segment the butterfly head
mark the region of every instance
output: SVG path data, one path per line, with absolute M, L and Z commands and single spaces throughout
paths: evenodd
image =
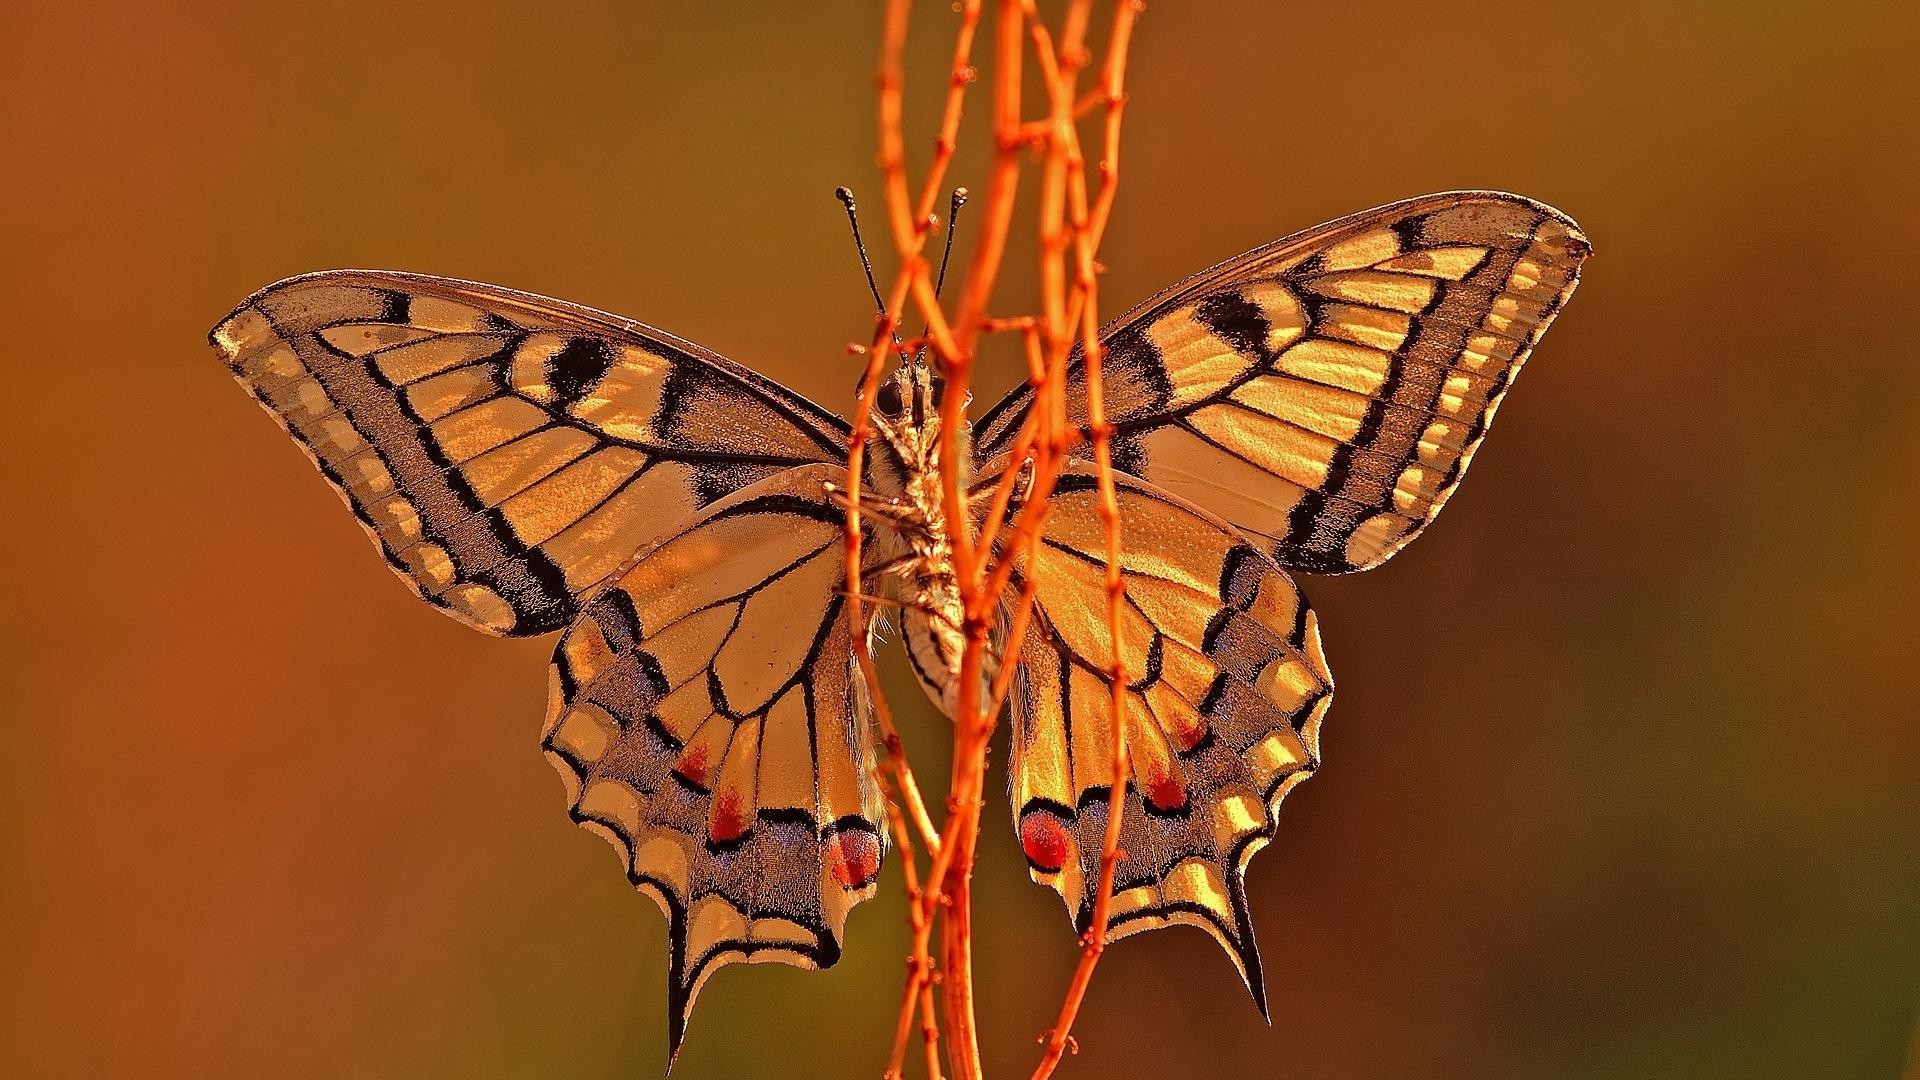
M 881 441 L 893 449 L 909 473 L 935 470 L 938 466 L 948 385 L 930 358 L 923 352 L 904 356 L 899 364 L 875 389 L 870 415 Z M 971 449 L 966 445 L 968 430 L 964 422 L 959 427 L 962 442 L 960 453 L 963 461 Z M 964 417 L 967 399 L 955 403 Z
M 924 349 L 902 361 L 877 389 L 874 404 L 874 413 L 896 427 L 910 426 L 937 429 L 945 402 L 947 382 L 936 370 Z M 964 411 L 968 401 L 962 400 L 959 407 Z

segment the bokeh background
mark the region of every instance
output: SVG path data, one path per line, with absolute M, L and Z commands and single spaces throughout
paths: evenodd
M 1137 35 L 1123 190 L 1106 253 L 1111 311 L 1223 256 L 1333 216 L 1430 190 L 1481 185 L 1529 193 L 1574 214 L 1598 246 L 1582 290 L 1540 348 L 1458 499 L 1423 540 L 1375 574 L 1307 583 L 1340 685 L 1320 776 L 1293 795 L 1250 883 L 1276 1017 L 1262 1025 L 1220 952 L 1192 930 L 1132 938 L 1107 955 L 1063 1075 L 1087 1077 L 1908 1077 L 1920 995 L 1920 303 L 1920 150 L 1912 4 L 1275 4 L 1155 4 Z M 395 267 L 495 281 L 635 315 L 742 359 L 830 405 L 845 406 L 854 372 L 840 347 L 870 324 L 832 186 L 874 191 L 871 79 L 877 4 L 72 3 L 0 9 L 0 519 L 0 1075 L 26 1077 L 632 1077 L 664 1063 L 664 928 L 655 907 L 625 886 L 605 843 L 567 823 L 559 782 L 535 748 L 549 642 L 486 640 L 410 599 L 307 463 L 215 362 L 202 336 L 241 296 L 288 273 L 340 266 Z M 881 899 L 855 912 L 846 960 L 830 973 L 731 968 L 706 990 L 676 1076 L 877 1076 L 903 970 L 903 904 L 892 872 Z M 979 879 L 984 1040 L 993 1075 L 1025 1075 L 1074 950 L 1057 898 L 1027 881 L 1002 812 L 990 813 Z M 953 14 L 932 3 L 916 23 L 911 108 L 925 149 Z M 894 683 L 924 775 L 941 775 L 946 731 L 896 669 Z M 979 183 L 981 158 L 969 152 L 954 179 Z

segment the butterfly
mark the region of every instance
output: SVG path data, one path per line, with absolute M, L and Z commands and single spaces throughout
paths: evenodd
M 835 414 L 706 349 L 629 319 L 497 286 L 403 273 L 347 270 L 292 277 L 250 296 L 209 335 L 235 375 L 315 462 L 405 582 L 449 616 L 495 636 L 562 633 L 553 655 L 543 748 L 565 782 L 571 817 L 615 846 L 633 885 L 658 901 L 670 925 L 669 1036 L 676 1051 L 704 980 L 729 962 L 835 963 L 850 908 L 873 895 L 887 845 L 868 701 L 845 608 L 850 592 L 896 597 L 910 666 L 933 700 L 951 710 L 958 645 L 951 568 L 939 557 L 954 527 L 925 492 L 938 465 L 940 380 L 919 358 L 904 359 L 875 394 L 863 578 L 847 582 L 841 502 L 851 428 Z M 1343 573 L 1376 567 L 1417 536 L 1450 497 L 1524 359 L 1573 291 L 1590 245 L 1566 215 L 1520 196 L 1480 191 L 1427 195 L 1340 219 L 1239 255 L 1146 300 L 1103 329 L 1103 384 L 1123 530 L 1125 733 L 1131 757 L 1108 939 L 1174 923 L 1201 927 L 1225 948 L 1264 1014 L 1267 1008 L 1243 881 L 1249 858 L 1271 839 L 1281 798 L 1315 770 L 1332 684 L 1315 621 L 1290 572 Z M 1067 408 L 1083 437 L 1060 478 L 1039 545 L 995 552 L 1036 588 L 1011 694 L 1013 821 L 1032 877 L 1059 891 L 1081 932 L 1090 921 L 1109 800 L 1112 640 L 1105 610 L 1106 541 L 1086 431 L 1086 366 L 1069 358 Z M 979 418 L 963 441 L 970 488 L 989 491 L 1008 468 L 1034 394 L 1023 386 Z

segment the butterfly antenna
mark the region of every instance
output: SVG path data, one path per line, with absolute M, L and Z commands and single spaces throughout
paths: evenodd
M 944 284 L 953 248 L 957 215 L 969 198 L 968 188 L 960 187 L 953 190 L 950 200 L 950 212 L 948 218 L 943 256 L 936 282 L 935 295 L 937 299 Z
M 885 302 L 878 288 L 869 257 L 861 236 L 854 197 L 850 189 L 844 186 L 835 188 L 835 195 L 844 206 L 850 225 L 853 237 L 870 291 L 876 303 L 877 313 L 883 316 L 886 314 Z
M 950 209 L 946 227 L 946 233 L 942 258 L 936 281 L 935 297 L 938 298 L 943 288 L 951 257 L 955 235 L 955 227 L 959 211 L 967 203 L 969 196 L 968 188 L 958 187 L 952 191 L 950 198 Z M 924 328 L 921 335 L 922 339 L 926 339 L 930 331 L 929 326 Z M 923 344 L 919 356 L 923 358 L 928 348 Z

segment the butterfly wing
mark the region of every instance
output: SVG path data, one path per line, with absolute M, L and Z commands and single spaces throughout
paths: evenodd
M 1412 539 L 1448 500 L 1529 351 L 1571 294 L 1589 245 L 1571 220 L 1550 207 L 1516 196 L 1486 191 L 1423 196 L 1342 219 L 1238 256 L 1146 301 L 1103 330 L 1106 408 L 1117 429 L 1113 445 L 1115 467 L 1153 482 L 1261 538 L 1282 565 L 1313 572 L 1345 572 L 1375 567 Z M 1032 397 L 1023 387 L 982 417 L 976 437 L 977 461 L 1010 452 Z M 1076 419 L 1084 424 L 1084 366 L 1074 359 L 1068 395 Z
M 1124 526 L 1122 652 L 1130 680 L 1124 719 L 1130 762 L 1109 940 L 1161 925 L 1189 924 L 1207 931 L 1229 952 L 1264 1012 L 1264 990 L 1242 883 L 1247 862 L 1269 839 L 1282 796 L 1318 766 L 1318 729 L 1332 690 L 1313 615 L 1287 574 L 1232 527 L 1152 485 L 1119 475 L 1115 484 Z M 1036 563 L 1019 556 L 1018 573 L 1036 581 L 1036 608 L 1024 641 L 1013 694 L 1012 795 L 1017 827 L 1032 875 L 1060 892 L 1082 933 L 1089 925 L 1107 817 L 1111 766 L 1111 692 L 1106 671 L 1113 653 L 1105 602 L 1106 540 L 1092 467 L 1079 465 L 1061 477 Z
M 776 961 L 810 969 L 835 963 L 848 911 L 873 894 L 883 851 L 881 804 L 872 780 L 868 704 L 854 668 L 853 642 L 844 612 L 844 512 L 827 504 L 822 484 L 843 476 L 843 467 L 816 465 L 783 472 L 710 507 L 633 562 L 590 600 L 556 647 L 545 749 L 567 783 L 574 820 L 610 839 L 625 861 L 631 882 L 659 902 L 670 923 L 670 1038 L 677 1050 L 697 992 L 711 973 L 728 963 Z
M 420 595 L 463 622 L 496 634 L 537 634 L 564 627 L 578 612 L 580 599 L 642 546 L 703 505 L 784 469 L 810 462 L 845 460 L 846 426 L 795 394 L 706 350 L 632 321 L 568 303 L 477 283 L 389 272 L 335 271 L 288 279 L 253 295 L 213 330 L 210 338 L 240 380 L 309 454 L 373 537 L 391 565 Z

